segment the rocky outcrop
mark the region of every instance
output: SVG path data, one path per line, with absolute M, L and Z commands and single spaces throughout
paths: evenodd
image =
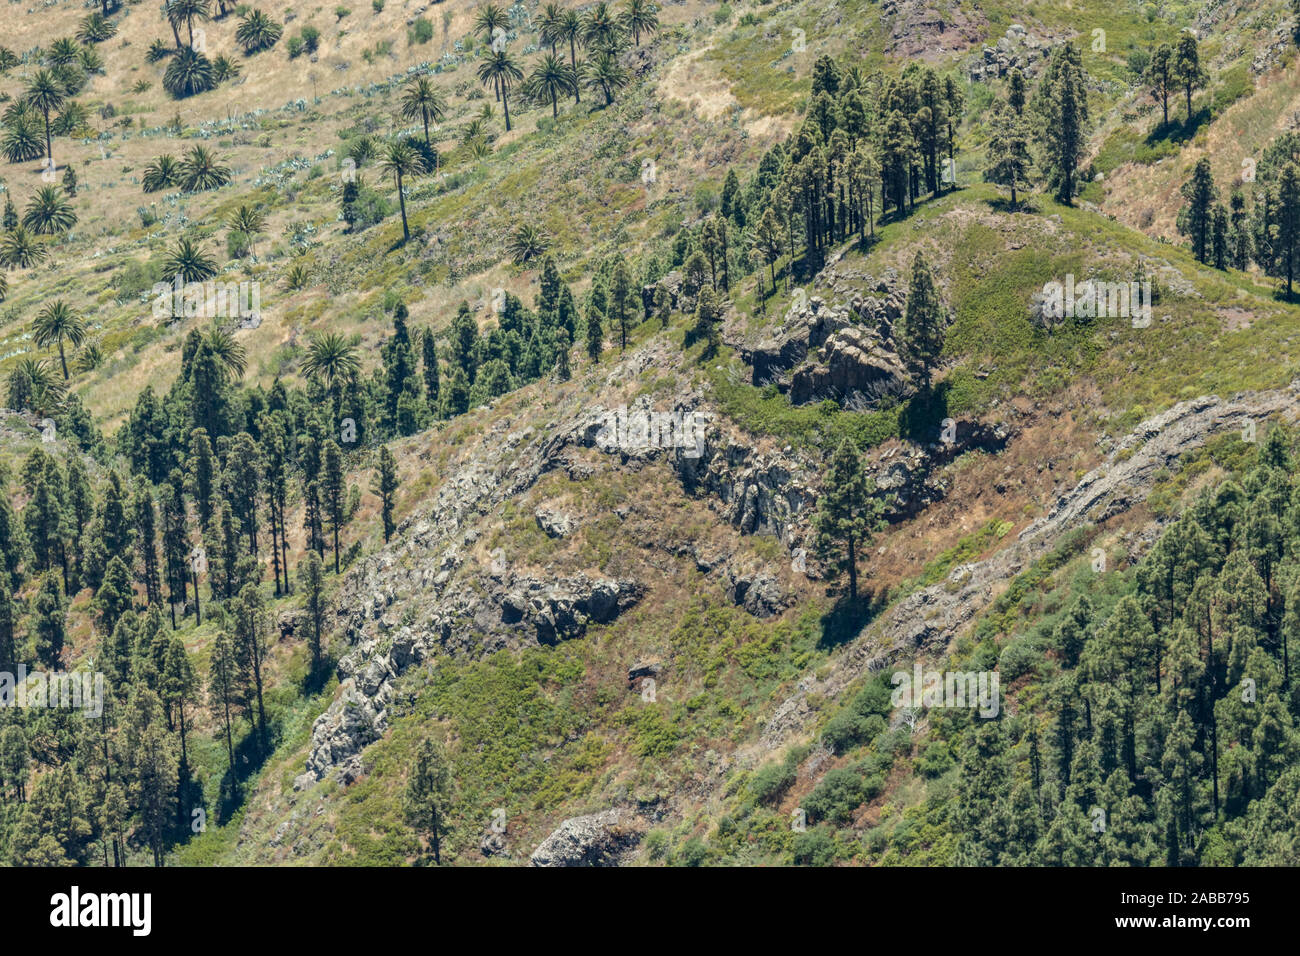
M 530 866 L 544 867 L 614 866 L 640 842 L 641 833 L 630 813 L 616 808 L 593 814 L 566 819 L 540 844 L 530 857 Z
M 501 600 L 503 622 L 508 625 L 523 625 L 534 632 L 539 643 L 552 644 L 584 634 L 589 622 L 608 623 L 640 600 L 645 590 L 643 586 L 632 580 L 616 581 L 579 576 L 548 583 L 532 578 L 519 579 Z
M 772 384 L 789 393 L 793 405 L 805 404 L 829 398 L 849 406 L 874 404 L 886 396 L 902 396 L 908 389 L 908 378 L 894 343 L 895 327 L 905 312 L 906 296 L 897 274 L 890 269 L 881 280 L 847 268 L 837 256 L 819 274 L 813 287 L 837 298 L 842 304 L 829 306 L 824 296 L 798 297 L 773 337 L 741 352 L 743 358 L 752 368 L 752 384 L 759 386 Z
M 1058 500 L 1047 513 L 1022 531 L 1012 545 L 988 559 L 956 568 L 948 581 L 916 591 L 888 610 L 844 649 L 823 679 L 809 674 L 774 712 L 762 732 L 762 745 L 770 751 L 807 728 L 816 715 L 808 699 L 837 696 L 864 672 L 878 670 L 919 655 L 940 653 L 958 632 L 992 601 L 998 588 L 1054 547 L 1067 531 L 1111 518 L 1146 499 L 1159 472 L 1179 469 L 1182 459 L 1216 433 L 1243 429 L 1279 414 L 1293 421 L 1300 413 L 1300 383 L 1298 379 L 1289 388 L 1241 395 L 1227 401 L 1212 395 L 1184 402 L 1144 422 L 1108 452 L 1107 459 Z
M 570 516 L 561 512 L 540 508 L 535 511 L 535 519 L 540 529 L 551 538 L 565 538 L 572 534 L 578 527 L 578 523 Z
M 993 46 L 984 46 L 981 52 L 967 63 L 967 71 L 971 82 L 984 82 L 995 77 L 1005 77 L 1017 68 L 1028 78 L 1035 76 L 1056 41 L 1050 38 L 1040 38 L 1028 33 L 1022 25 L 1013 22 Z
M 859 400 L 872 405 L 883 397 L 902 395 L 908 388 L 907 373 L 896 353 L 884 347 L 880 339 L 861 328 L 852 327 L 834 333 L 821 350 L 820 361 L 802 367 L 793 374 L 789 395 L 792 404 L 801 405 L 825 397 L 835 396 L 849 404 Z

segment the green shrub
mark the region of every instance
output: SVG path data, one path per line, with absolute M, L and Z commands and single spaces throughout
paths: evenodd
M 692 837 L 682 847 L 678 855 L 678 861 L 682 866 L 695 867 L 703 865 L 708 854 L 707 847 L 698 837 Z
M 809 866 L 828 866 L 833 862 L 835 855 L 835 846 L 828 828 L 818 827 L 796 836 L 793 855 L 795 864 Z
M 751 793 L 761 803 L 770 804 L 776 802 L 795 781 L 796 775 L 793 766 L 781 763 L 771 763 L 762 767 L 753 774 L 749 785 Z

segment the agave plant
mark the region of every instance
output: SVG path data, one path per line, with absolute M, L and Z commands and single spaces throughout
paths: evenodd
M 181 181 L 181 172 L 180 167 L 174 157 L 168 154 L 163 154 L 147 165 L 142 180 L 143 191 L 147 193 L 155 192 L 179 185 Z
M 44 260 L 48 252 L 40 240 L 23 225 L 19 225 L 0 234 L 0 264 L 8 268 L 27 268 Z
M 37 235 L 55 235 L 68 231 L 77 223 L 77 217 L 65 193 L 55 186 L 45 186 L 38 190 L 27 206 L 22 219 L 22 225 Z
M 218 188 L 228 183 L 232 177 L 230 168 L 219 164 L 214 154 L 204 146 L 194 146 L 179 166 L 181 188 L 187 192 L 204 191 Z
M 212 89 L 215 84 L 212 63 L 201 53 L 191 48 L 187 47 L 179 51 L 168 65 L 163 78 L 163 87 L 176 99 L 182 99 Z
M 261 11 L 254 9 L 242 17 L 235 34 L 236 40 L 243 48 L 247 56 L 273 46 L 280 38 L 283 32 L 283 27 Z

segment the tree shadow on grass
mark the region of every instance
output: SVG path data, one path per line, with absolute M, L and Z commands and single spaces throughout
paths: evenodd
M 906 403 L 899 417 L 899 437 L 923 444 L 932 444 L 940 440 L 944 420 L 948 417 L 948 402 L 949 384 L 945 381 L 919 391 Z
M 860 632 L 874 620 L 887 604 L 887 590 L 863 589 L 855 602 L 845 593 L 820 620 L 821 634 L 817 647 L 822 650 L 830 650 L 848 643 L 857 637 Z
M 1152 147 L 1164 142 L 1176 145 L 1181 145 L 1192 139 L 1203 125 L 1207 124 L 1211 118 L 1211 110 L 1207 107 L 1203 107 L 1193 112 L 1189 119 L 1185 114 L 1182 119 L 1173 118 L 1167 123 L 1160 123 L 1148 134 L 1145 140 L 1147 146 Z

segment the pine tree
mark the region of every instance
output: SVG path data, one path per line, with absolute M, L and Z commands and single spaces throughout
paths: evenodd
M 1194 90 L 1203 87 L 1207 79 L 1207 74 L 1201 66 L 1199 58 L 1199 46 L 1195 35 L 1189 32 L 1185 32 L 1180 35 L 1172 62 L 1172 76 L 1185 91 L 1186 102 L 1187 123 L 1190 127 L 1192 116 L 1192 95 Z
M 613 317 L 619 325 L 621 340 L 621 351 L 625 351 L 627 344 L 627 336 L 631 310 L 631 300 L 633 294 L 631 276 L 625 260 L 620 256 L 613 269 L 610 284 L 610 304 Z
M 1087 146 L 1086 128 L 1089 120 L 1086 87 L 1087 77 L 1082 67 L 1080 53 L 1072 44 L 1066 43 L 1054 50 L 1036 96 L 1036 103 L 1043 156 L 1042 164 L 1060 202 L 1071 206 L 1076 191 L 1077 171 Z
M 911 371 L 920 377 L 927 392 L 931 386 L 933 370 L 937 363 L 943 346 L 946 321 L 942 304 L 935 288 L 931 272 L 922 252 L 918 251 L 914 257 L 900 343 L 902 352 Z
M 1213 208 L 1217 199 L 1217 191 L 1214 184 L 1211 167 L 1208 158 L 1202 157 L 1195 166 L 1191 179 L 1182 187 L 1181 194 L 1186 201 L 1177 218 L 1177 227 L 1180 233 L 1190 238 L 1194 257 L 1200 262 L 1209 263 L 1212 252 L 1212 227 Z
M 1233 268 L 1244 271 L 1249 268 L 1252 255 L 1252 239 L 1246 209 L 1246 200 L 1240 189 L 1234 190 L 1230 198 L 1230 229 L 1229 238 L 1231 263 Z
M 1167 126 L 1169 121 L 1168 110 L 1168 99 L 1170 91 L 1174 88 L 1173 68 L 1174 56 L 1173 48 L 1167 43 L 1158 45 L 1152 53 L 1144 79 L 1147 84 L 1152 87 L 1152 96 L 1160 102 L 1162 107 L 1162 126 Z
M 436 343 L 432 329 L 426 328 L 422 338 L 422 351 L 423 373 L 425 385 L 425 397 L 430 411 L 436 415 L 440 413 L 441 405 L 440 372 Z
M 333 536 L 334 562 L 336 575 L 340 570 L 340 531 L 346 519 L 345 508 L 346 489 L 341 450 L 331 439 L 323 444 L 321 494 L 322 512 L 328 523 Z
M 36 657 L 49 670 L 61 670 L 62 653 L 66 639 L 66 607 L 58 577 L 51 572 L 43 576 L 33 607 Z
M 1032 166 L 1029 131 L 1017 112 L 1008 106 L 998 110 L 994 115 L 990 139 L 987 150 L 988 162 L 985 172 L 986 180 L 1009 189 L 1011 193 L 1011 204 L 1013 209 L 1018 207 L 1017 190 L 1028 189 L 1028 175 Z
M 1014 68 L 1008 78 L 1008 104 L 1018 117 L 1022 117 L 1026 99 L 1026 84 L 1024 75 L 1019 68 Z
M 403 802 L 403 809 L 409 823 L 428 839 L 436 865 L 441 863 L 441 842 L 447 831 L 446 819 L 448 815 L 453 783 L 449 761 L 442 745 L 426 738 L 421 744 L 411 768 Z
M 240 658 L 242 667 L 251 675 L 256 704 L 257 723 L 262 753 L 267 753 L 267 723 L 263 698 L 265 658 L 267 653 L 266 610 L 262 594 L 255 584 L 250 583 L 243 586 L 236 599 L 232 611 L 235 623 L 233 637 L 236 655 Z
M 132 601 L 132 589 L 130 572 L 121 558 L 114 556 L 109 561 L 101 584 L 94 599 L 94 606 L 101 633 L 111 634 L 122 614 L 131 609 Z
M 208 685 L 209 699 L 223 726 L 228 750 L 228 762 L 232 778 L 237 781 L 234 758 L 231 708 L 239 701 L 239 669 L 235 646 L 230 634 L 223 630 L 218 632 L 213 644 L 210 661 Z
M 157 514 L 155 502 L 151 490 L 142 482 L 136 489 L 134 507 L 137 549 L 140 560 L 140 579 L 145 588 L 147 601 L 151 606 L 161 602 L 161 590 L 157 544 Z
M 299 568 L 299 579 L 304 597 L 304 608 L 310 627 L 309 644 L 312 656 L 312 675 L 320 674 L 323 655 L 323 639 L 326 610 L 324 571 L 320 556 L 310 550 Z
M 593 363 L 598 363 L 604 346 L 603 341 L 604 337 L 603 316 L 597 307 L 593 306 L 587 311 L 587 333 L 586 344 L 588 356 L 592 359 Z
M 0 572 L 0 672 L 14 673 L 19 660 L 16 638 L 17 613 L 10 590 L 8 572 Z
M 859 453 L 846 439 L 833 455 L 813 520 L 816 551 L 826 560 L 847 570 L 849 577 L 849 596 L 851 602 L 856 602 L 858 593 L 858 557 L 879 527 L 884 510 L 884 504 L 876 495 L 875 483 L 863 470 Z
M 209 436 L 203 428 L 196 428 L 191 433 L 189 454 L 186 460 L 187 472 L 185 488 L 194 500 L 201 527 L 204 531 L 210 527 L 213 515 L 213 496 L 217 470 L 217 466 Z
M 394 513 L 394 494 L 399 485 L 396 462 L 387 446 L 381 446 L 379 466 L 371 490 L 381 497 L 381 512 L 385 544 L 389 541 L 395 528 Z
M 1229 220 L 1227 210 L 1219 203 L 1215 203 L 1211 212 L 1211 258 L 1216 268 L 1226 270 L 1230 264 L 1231 252 L 1231 244 Z
M 184 499 L 178 483 L 180 479 L 179 472 L 173 472 L 172 480 L 161 486 L 162 542 L 172 626 L 176 626 L 175 609 L 178 604 L 183 606 L 187 603 L 190 548 L 189 544 L 188 515 Z M 229 503 L 225 502 L 222 507 L 229 509 Z

